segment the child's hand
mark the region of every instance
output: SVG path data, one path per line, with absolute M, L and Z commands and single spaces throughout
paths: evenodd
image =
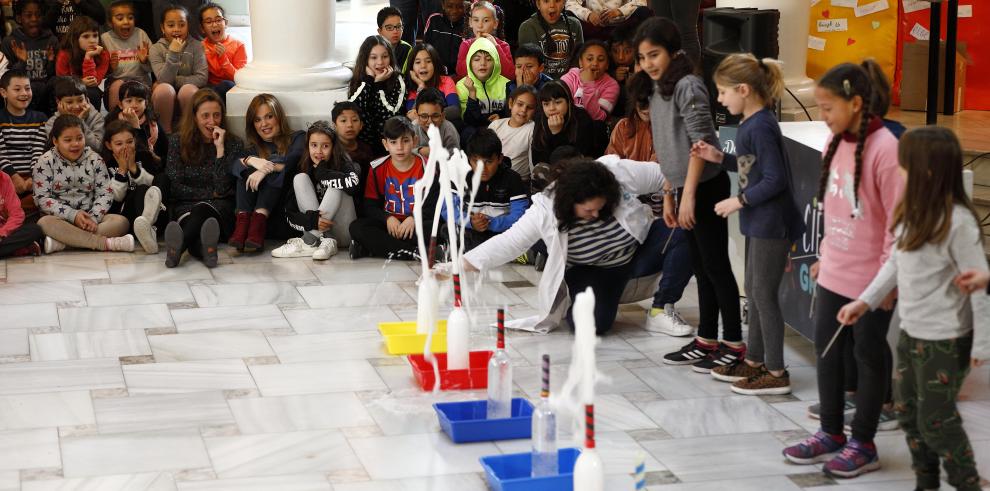
M 621 20 L 623 15 L 621 11 L 617 9 L 610 9 L 603 12 L 602 17 L 603 23 L 608 24 L 612 24 L 617 23 Z
M 88 100 L 84 98 L 79 111 L 76 115 L 78 117 L 82 120 L 85 121 L 88 116 L 90 111 L 92 107 Z
M 186 44 L 186 41 L 177 38 L 173 38 L 169 45 L 169 51 L 176 53 L 182 53 Z
M 838 322 L 843 325 L 850 326 L 854 324 L 870 309 L 866 302 L 857 299 L 855 301 L 848 303 L 841 308 L 837 315 Z
M 663 213 L 663 218 L 665 223 L 669 228 L 673 229 L 678 227 L 677 215 L 675 211 L 675 201 L 672 195 L 668 194 L 664 196 Z
M 812 264 L 809 271 L 810 275 L 813 280 L 817 280 L 819 273 L 820 266 L 820 262 L 816 261 L 816 262 Z
M 390 64 L 382 73 L 374 75 L 374 82 L 382 82 L 388 79 L 392 76 L 394 72 L 394 68 Z
M 464 78 L 464 85 L 468 92 L 470 99 L 476 99 L 476 94 L 477 94 L 473 79 L 469 76 Z
M 413 216 L 407 216 L 401 223 L 398 228 L 399 234 L 400 234 L 398 238 L 407 240 L 413 238 L 415 230 L 415 222 Z
M 681 198 L 680 206 L 678 216 L 678 223 L 686 230 L 692 230 L 695 224 L 695 196 L 684 193 Z
M 83 77 L 82 80 L 85 86 L 90 87 L 95 87 L 99 85 L 99 83 L 96 77 L 92 76 L 87 76 L 89 77 Z
M 589 14 L 587 21 L 591 24 L 595 26 L 601 26 L 603 22 L 602 15 L 600 12 L 594 12 L 594 11 Z
M 389 216 L 386 221 L 386 227 L 388 232 L 392 237 L 397 238 L 401 238 L 399 234 L 399 228 L 401 225 L 401 223 L 396 216 Z
M 97 229 L 98 224 L 90 217 L 88 213 L 80 210 L 76 214 L 73 223 L 75 226 L 85 231 L 95 233 Z
M 138 61 L 142 64 L 147 62 L 150 49 L 150 44 L 146 41 L 142 43 L 142 44 L 138 52 L 137 57 Z
M 103 46 L 98 45 L 92 49 L 87 51 L 84 56 L 91 59 L 95 58 L 100 56 L 104 50 Z
M 898 290 L 895 288 L 885 297 L 881 303 L 880 308 L 887 311 L 891 311 L 894 308 L 898 294 Z
M 213 49 L 215 54 L 218 56 L 222 56 L 225 54 L 226 50 L 223 44 L 219 43 L 215 44 Z
M 595 80 L 595 74 L 589 69 L 585 68 L 581 68 L 579 73 L 579 77 L 581 81 L 586 83 L 591 82 Z M 590 98 L 592 94 L 587 94 L 583 97 Z
M 418 74 L 414 70 L 410 70 L 409 75 L 411 80 L 417 87 L 417 91 L 423 91 L 426 87 L 426 82 L 420 78 Z
M 136 170 L 135 157 L 135 152 L 129 148 L 123 148 L 120 152 L 116 152 L 113 154 L 118 166 L 118 170 L 120 174 L 126 174 L 127 172 L 132 170 L 132 168 Z
M 140 128 L 140 124 L 139 119 L 134 109 L 130 107 L 121 110 L 121 118 L 131 126 L 136 129 Z
M 488 117 L 488 121 L 491 122 L 496 120 L 500 118 L 501 117 L 497 114 L 492 114 Z
M 111 72 L 116 71 L 119 65 L 119 54 L 115 52 L 111 53 L 110 57 L 109 66 Z
M 473 229 L 479 232 L 483 232 L 487 231 L 490 222 L 488 217 L 481 213 L 472 213 L 470 217 L 471 223 Z
M 620 82 L 624 81 L 628 78 L 629 68 L 625 66 L 621 66 L 616 68 L 615 79 Z
M 12 40 L 11 44 L 15 57 L 21 61 L 26 62 L 28 54 L 24 44 L 15 40 Z
M 738 197 L 730 197 L 719 202 L 715 205 L 714 212 L 721 217 L 725 218 L 744 207 Z
M 321 232 L 325 232 L 329 230 L 333 227 L 334 223 L 333 221 L 325 218 L 321 216 L 318 220 L 318 225 L 317 229 Z
M 968 294 L 981 290 L 985 290 L 990 282 L 990 271 L 969 270 L 961 273 L 954 278 L 954 283 L 963 293 Z
M 690 155 L 693 157 L 697 157 L 709 162 L 720 163 L 724 160 L 724 153 L 717 148 L 702 140 L 699 140 L 692 145 Z
M 562 131 L 564 124 L 564 120 L 563 116 L 559 115 L 553 115 L 548 118 L 548 127 L 552 134 L 556 135 Z
M 415 109 L 411 109 L 407 112 L 406 117 L 411 121 L 418 121 L 418 114 L 416 110 Z
M 478 37 L 483 37 L 489 41 L 494 45 L 498 46 L 497 39 L 490 33 L 486 33 L 483 35 Z

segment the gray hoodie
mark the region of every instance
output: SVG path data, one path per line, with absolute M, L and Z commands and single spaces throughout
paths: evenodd
M 177 89 L 188 83 L 200 88 L 207 86 L 208 74 L 208 67 L 202 43 L 190 37 L 186 41 L 185 47 L 181 53 L 174 53 L 169 50 L 170 39 L 163 38 L 151 46 L 149 54 L 149 60 L 154 74 L 158 82 L 168 83 Z
M 83 122 L 83 131 L 87 146 L 97 152 L 101 151 L 104 134 L 104 116 L 97 110 L 91 107 L 86 118 Z M 51 131 L 55 120 L 61 114 L 56 113 L 45 123 L 44 130 L 47 139 Z
M 650 99 L 650 115 L 654 149 L 660 158 L 663 173 L 675 189 L 684 187 L 688 171 L 691 145 L 699 140 L 703 140 L 712 145 L 721 148 L 716 135 L 709 104 L 709 95 L 702 79 L 694 75 L 687 75 L 678 81 L 670 98 L 666 100 L 656 89 Z M 721 165 L 708 162 L 698 182 L 704 182 L 718 175 L 722 170 Z

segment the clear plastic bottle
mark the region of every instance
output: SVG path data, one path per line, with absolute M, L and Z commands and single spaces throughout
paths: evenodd
M 512 390 L 513 384 L 511 359 L 505 350 L 504 333 L 504 309 L 498 309 L 498 333 L 497 348 L 490 360 L 488 366 L 488 380 L 487 389 L 488 393 L 487 412 L 488 419 L 502 419 L 511 417 L 512 401 Z
M 552 476 L 558 474 L 558 455 L 556 445 L 556 416 L 550 404 L 549 394 L 550 359 L 549 354 L 544 354 L 542 358 L 542 380 L 541 397 L 534 410 L 532 417 L 532 477 Z

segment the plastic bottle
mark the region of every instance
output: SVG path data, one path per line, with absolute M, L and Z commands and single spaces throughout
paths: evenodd
M 447 327 L 447 370 L 469 369 L 469 342 L 470 322 L 461 305 L 460 275 L 455 273 L 453 277 L 455 298 L 454 307 L 448 318 Z
M 512 401 L 512 389 L 513 385 L 511 360 L 505 349 L 504 332 L 504 309 L 498 309 L 497 318 L 498 333 L 497 338 L 497 347 L 488 364 L 488 377 L 487 390 L 488 394 L 487 415 L 488 419 L 503 419 L 511 417 Z
M 604 465 L 600 455 L 595 451 L 594 428 L 594 415 L 593 404 L 585 404 L 586 415 L 585 428 L 585 446 L 575 463 L 573 478 L 573 491 L 604 491 Z
M 545 353 L 542 357 L 542 379 L 541 398 L 534 410 L 532 417 L 532 477 L 552 476 L 559 474 L 558 463 L 558 456 L 556 442 L 556 416 L 550 404 L 549 395 L 550 355 Z

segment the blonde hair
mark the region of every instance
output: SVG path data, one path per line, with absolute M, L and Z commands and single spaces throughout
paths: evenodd
M 771 58 L 757 59 L 752 53 L 737 53 L 728 56 L 718 66 L 713 77 L 716 84 L 721 86 L 730 87 L 745 84 L 749 86 L 754 94 L 761 98 L 765 106 L 772 106 L 779 100 L 784 89 L 783 75 L 780 61 Z

